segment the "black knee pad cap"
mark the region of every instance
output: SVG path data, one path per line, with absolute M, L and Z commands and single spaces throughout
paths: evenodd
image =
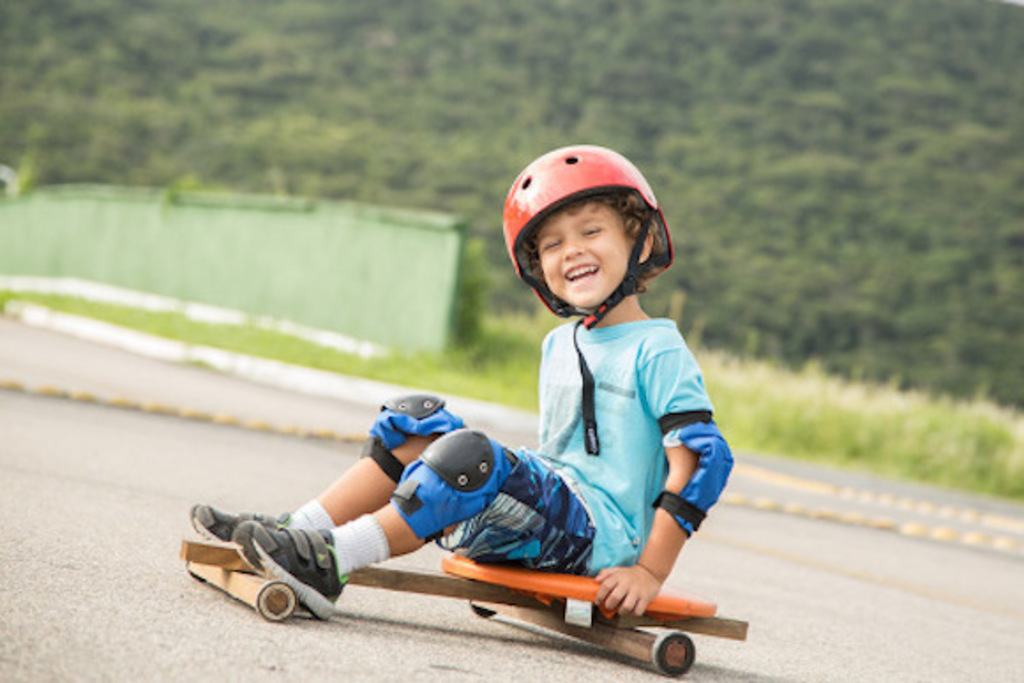
M 477 431 L 464 429 L 451 432 L 433 443 L 421 454 L 421 460 L 451 486 L 459 491 L 465 492 L 474 491 L 482 487 L 491 477 L 494 469 L 494 452 L 490 441 L 485 435 Z
M 438 396 L 423 394 L 415 394 L 390 398 L 383 404 L 383 408 L 408 415 L 418 420 L 428 417 L 444 407 L 445 401 Z

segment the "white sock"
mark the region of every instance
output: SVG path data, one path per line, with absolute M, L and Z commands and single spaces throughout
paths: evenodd
M 375 518 L 368 514 L 333 530 L 333 534 L 339 575 L 386 560 L 390 557 L 390 550 L 385 533 Z
M 292 514 L 288 526 L 294 529 L 325 530 L 330 530 L 336 526 L 330 516 L 322 505 L 318 500 L 313 499 L 302 506 Z

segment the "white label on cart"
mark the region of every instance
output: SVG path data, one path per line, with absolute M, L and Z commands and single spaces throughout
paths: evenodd
M 592 626 L 592 610 L 593 606 L 591 602 L 567 598 L 565 609 L 565 623 L 588 628 Z

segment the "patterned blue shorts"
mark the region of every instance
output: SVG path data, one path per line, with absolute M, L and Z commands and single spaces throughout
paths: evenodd
M 478 562 L 516 562 L 528 568 L 575 574 L 587 574 L 595 530 L 585 506 L 563 479 L 550 468 L 542 458 L 527 449 L 516 451 L 517 461 L 493 503 L 479 514 L 458 524 L 453 532 L 437 541 L 441 547 L 457 551 Z

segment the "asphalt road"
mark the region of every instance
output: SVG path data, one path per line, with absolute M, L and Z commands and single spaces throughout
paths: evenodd
M 227 508 L 278 512 L 295 507 L 314 495 L 358 456 L 359 445 L 344 439 L 310 439 L 167 414 L 167 406 L 252 420 L 359 434 L 376 411 L 372 402 L 300 395 L 195 368 L 165 364 L 0 319 L 0 473 L 0 681 L 161 680 L 541 681 L 658 680 L 657 674 L 584 646 L 480 620 L 460 601 L 352 587 L 340 599 L 343 615 L 325 623 L 300 618 L 276 625 L 188 577 L 177 555 L 191 503 L 205 501 Z M 1024 510 L 1022 506 L 740 453 L 728 496 L 685 550 L 667 586 L 715 598 L 721 615 L 751 622 L 746 643 L 696 636 L 698 655 L 689 680 L 715 681 L 1016 681 L 1024 676 Z M 430 548 L 393 564 L 436 570 L 440 553 Z M 525 444 L 534 437 L 507 425 L 479 425 Z

